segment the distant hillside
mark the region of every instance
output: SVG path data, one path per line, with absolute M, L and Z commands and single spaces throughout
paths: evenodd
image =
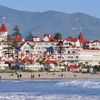
M 75 37 L 79 35 L 80 29 L 84 35 L 87 39 L 100 39 L 100 19 L 93 17 L 83 13 L 76 13 L 70 14 L 54 11 L 48 11 L 40 13 L 41 12 L 30 12 L 20 11 L 12 9 L 6 7 L 0 6 L 0 23 L 2 23 L 2 17 L 4 16 L 8 17 L 7 18 L 5 22 L 6 22 L 9 29 L 9 31 L 10 35 L 13 31 L 12 30 L 14 26 L 15 25 L 17 24 L 20 28 L 23 35 L 25 35 L 30 32 L 33 32 L 35 36 L 36 35 L 41 35 L 45 33 L 50 33 L 54 34 L 55 32 L 59 32 L 63 34 L 64 37 L 71 36 L 75 36 Z

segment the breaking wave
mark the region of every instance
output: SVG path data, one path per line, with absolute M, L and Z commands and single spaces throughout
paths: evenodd
M 53 95 L 55 94 L 51 95 L 42 95 L 36 94 L 38 95 L 30 93 L 19 92 L 21 93 L 15 92 L 17 93 L 0 93 L 0 100 L 100 100 L 100 96 L 90 96 L 76 95 L 70 95 L 72 94 L 64 95 Z
M 90 88 L 100 88 L 100 81 L 85 81 L 81 80 L 83 81 L 79 80 L 70 80 L 72 81 L 67 81 L 59 82 L 55 85 L 62 87 L 66 87 L 64 86 L 69 87 L 77 87 Z

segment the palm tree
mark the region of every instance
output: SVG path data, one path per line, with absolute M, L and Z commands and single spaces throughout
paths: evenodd
M 20 30 L 18 26 L 19 25 L 15 25 L 13 31 L 14 29 L 14 34 L 13 32 L 12 36 L 17 36 L 18 35 L 22 36 L 20 32 Z
M 33 41 L 33 37 L 32 33 L 29 33 L 26 38 L 26 40 Z
M 60 55 L 60 59 L 62 55 L 62 54 L 65 50 L 63 46 L 59 46 L 58 48 L 58 52 Z
M 17 48 L 18 46 L 18 41 L 17 40 L 13 40 L 12 43 L 12 47 Z
M 55 34 L 54 39 L 59 40 L 63 39 L 62 38 L 62 34 L 58 32 L 56 33 Z
M 49 47 L 48 47 L 46 51 L 47 52 L 49 52 L 49 54 L 53 54 L 54 50 L 53 51 L 53 46 Z

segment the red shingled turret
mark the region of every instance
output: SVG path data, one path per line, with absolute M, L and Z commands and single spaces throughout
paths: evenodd
M 83 45 L 85 41 L 83 36 L 81 32 L 78 37 L 78 38 Z
M 3 23 L 0 28 L 0 32 L 8 32 L 6 25 Z

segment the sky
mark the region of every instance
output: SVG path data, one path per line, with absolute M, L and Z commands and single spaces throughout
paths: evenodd
M 42 12 L 50 10 L 61 11 L 61 12 L 70 13 L 82 12 L 93 16 L 99 18 L 100 18 L 100 0 L 0 0 L 0 5 L 1 5 L 15 9 L 26 11 L 38 12 Z

